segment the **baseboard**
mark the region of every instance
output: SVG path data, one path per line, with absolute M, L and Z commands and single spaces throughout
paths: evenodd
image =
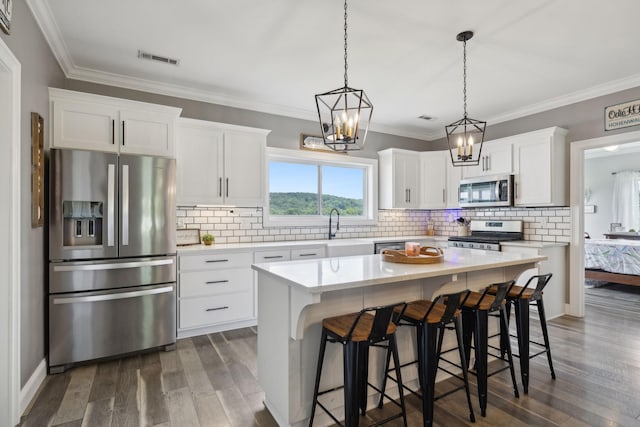
M 47 363 L 45 357 L 38 365 L 20 392 L 20 414 L 23 415 L 34 397 L 36 396 L 40 386 L 46 377 L 47 373 Z

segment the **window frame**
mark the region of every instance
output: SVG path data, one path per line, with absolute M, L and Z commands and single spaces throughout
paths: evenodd
M 305 215 L 296 216 L 292 215 L 280 216 L 270 214 L 269 198 L 270 186 L 270 173 L 269 166 L 271 161 L 307 164 L 318 166 L 353 167 L 364 169 L 363 204 L 364 215 L 356 217 L 352 216 L 344 216 L 340 218 L 341 225 L 371 225 L 377 223 L 378 191 L 378 160 L 360 157 L 350 157 L 343 154 L 323 153 L 300 151 L 279 148 L 267 147 L 265 158 L 265 203 L 263 213 L 263 227 L 310 226 L 316 227 L 327 226 L 328 215 Z M 320 172 L 318 178 L 323 179 Z

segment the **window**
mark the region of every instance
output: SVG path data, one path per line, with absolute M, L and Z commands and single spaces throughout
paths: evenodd
M 377 160 L 361 158 L 356 159 L 336 154 L 324 154 L 300 152 L 270 148 L 267 151 L 268 173 L 268 195 L 264 222 L 266 226 L 297 225 L 324 225 L 333 207 L 339 210 L 342 224 L 369 224 L 375 222 L 377 201 Z

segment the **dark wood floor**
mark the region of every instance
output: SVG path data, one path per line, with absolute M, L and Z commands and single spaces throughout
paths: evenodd
M 256 380 L 256 329 L 248 328 L 239 330 L 179 340 L 176 351 L 151 353 L 76 368 L 62 374 L 47 377 L 37 397 L 22 419 L 21 426 L 229 426 L 240 427 L 277 425 L 262 403 L 263 395 Z M 549 322 L 552 350 L 557 379 L 551 380 L 545 358 L 532 359 L 529 394 L 514 399 L 507 371 L 490 378 L 487 418 L 477 417 L 476 426 L 640 426 L 640 288 L 611 291 L 607 286 L 588 290 L 586 297 L 586 318 L 578 319 L 566 316 Z M 463 391 L 437 401 L 435 412 L 436 424 L 442 426 L 470 426 Z M 422 420 L 417 399 L 408 397 L 409 426 L 422 426 Z M 393 408 L 386 404 L 383 410 L 370 410 L 366 418 L 377 419 Z M 474 406 L 478 413 L 477 397 L 473 392 Z M 532 335 L 540 335 L 535 327 Z

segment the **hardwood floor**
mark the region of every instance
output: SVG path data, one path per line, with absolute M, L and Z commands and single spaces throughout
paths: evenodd
M 276 426 L 275 422 L 262 403 L 264 396 L 256 380 L 256 329 L 247 328 L 239 330 L 179 340 L 176 351 L 150 353 L 75 368 L 59 375 L 48 376 L 35 400 L 22 419 L 21 426 L 164 426 L 214 426 L 218 427 Z M 477 423 L 468 422 L 464 392 L 458 392 L 439 400 L 435 406 L 436 426 L 640 426 L 640 288 L 612 291 L 603 287 L 589 290 L 586 295 L 586 318 L 579 319 L 566 316 L 549 322 L 553 361 L 558 379 L 552 381 L 544 355 L 531 360 L 530 393 L 514 399 L 508 370 L 489 378 L 489 404 L 486 418 L 480 417 L 474 384 L 472 391 Z M 422 426 L 419 400 L 412 396 L 407 398 L 409 426 Z M 371 409 L 361 424 L 380 418 L 396 408 L 388 404 L 382 410 Z M 532 321 L 532 336 L 541 341 L 537 322 Z M 391 426 L 403 425 L 397 419 Z M 439 384 L 442 390 L 447 384 Z

